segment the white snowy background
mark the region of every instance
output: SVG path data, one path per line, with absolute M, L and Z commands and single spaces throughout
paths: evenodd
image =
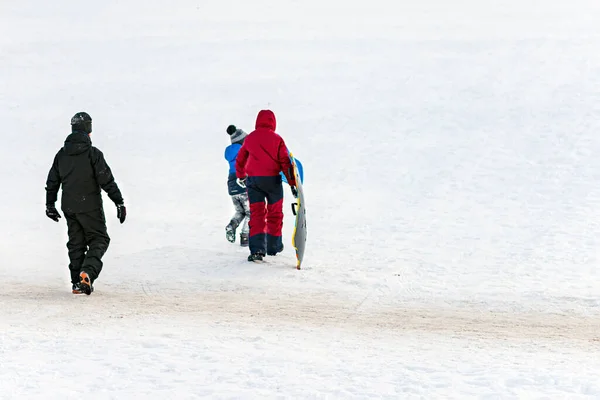
M 599 399 L 600 392 L 600 4 L 597 0 L 413 1 L 293 1 L 107 0 L 94 2 L 25 0 L 0 2 L 0 399 L 244 398 L 277 399 Z M 278 116 L 278 131 L 304 165 L 309 235 L 304 270 L 295 271 L 289 189 L 285 187 L 285 252 L 261 265 L 246 262 L 247 250 L 224 240 L 224 228 L 233 211 L 226 189 L 227 164 L 223 157 L 229 123 L 252 131 L 258 110 L 270 107 Z M 44 216 L 45 180 L 53 158 L 68 134 L 71 115 L 86 110 L 94 119 L 93 143 L 104 152 L 125 197 L 129 219 L 120 226 L 113 204 L 104 196 L 111 243 L 104 267 L 91 297 L 70 294 L 64 218 L 58 225 Z

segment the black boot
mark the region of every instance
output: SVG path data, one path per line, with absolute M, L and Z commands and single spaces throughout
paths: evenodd
M 248 247 L 249 245 L 249 238 L 248 233 L 241 233 L 240 236 L 240 246 L 244 247 Z
M 80 279 L 79 286 L 81 291 L 87 295 L 92 295 L 90 294 L 94 291 L 93 284 L 93 283 L 89 275 L 89 274 L 84 271 L 83 270 L 80 274 Z
M 255 261 L 262 261 L 264 256 L 265 256 L 264 254 L 260 252 L 256 252 L 248 256 L 248 261 L 252 262 Z
M 84 294 L 84 293 L 80 286 L 79 282 L 72 284 L 72 293 L 75 294 Z

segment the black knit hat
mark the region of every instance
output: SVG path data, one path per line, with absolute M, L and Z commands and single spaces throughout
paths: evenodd
M 84 112 L 77 112 L 71 119 L 72 132 L 83 132 L 87 134 L 92 133 L 92 118 L 88 113 Z

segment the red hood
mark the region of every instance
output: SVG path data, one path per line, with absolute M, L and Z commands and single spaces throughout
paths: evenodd
M 276 129 L 276 119 L 274 113 L 270 110 L 261 110 L 257 116 L 256 122 L 255 129 L 262 128 L 266 128 L 275 131 Z

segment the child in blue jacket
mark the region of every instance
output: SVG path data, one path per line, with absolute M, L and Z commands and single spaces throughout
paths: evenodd
M 234 125 L 227 126 L 227 132 L 230 137 L 231 144 L 226 147 L 224 155 L 229 164 L 228 185 L 228 192 L 231 198 L 235 208 L 235 213 L 226 227 L 226 239 L 232 243 L 235 242 L 237 228 L 242 225 L 240 236 L 240 245 L 246 247 L 249 243 L 249 224 L 250 211 L 247 192 L 245 186 L 241 186 L 237 181 L 235 165 L 238 153 L 247 135 L 245 131 L 239 129 Z

